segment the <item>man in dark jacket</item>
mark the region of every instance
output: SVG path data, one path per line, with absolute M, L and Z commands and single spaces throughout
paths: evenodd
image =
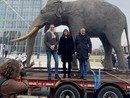
M 48 78 L 50 81 L 51 77 L 51 65 L 50 67 L 51 60 L 51 56 L 52 54 L 55 62 L 55 79 L 60 79 L 60 77 L 58 75 L 58 53 L 57 49 L 58 51 L 57 46 L 59 42 L 59 38 L 58 33 L 56 33 L 54 29 L 56 27 L 52 24 L 51 24 L 49 29 L 48 32 L 47 31 L 44 38 L 44 42 L 46 46 L 47 60 L 48 75 Z
M 85 28 L 81 28 L 80 31 L 79 35 L 76 37 L 75 44 L 75 51 L 76 57 L 77 57 L 79 61 L 80 69 L 81 77 L 79 77 L 83 79 L 86 80 L 87 70 L 88 64 L 88 60 L 92 50 L 92 46 L 91 41 L 89 37 L 89 36 L 86 35 L 86 31 Z

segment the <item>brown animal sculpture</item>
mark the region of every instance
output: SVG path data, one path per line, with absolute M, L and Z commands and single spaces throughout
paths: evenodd
M 128 68 L 128 65 L 124 58 L 121 46 L 121 37 L 123 30 L 125 30 L 127 41 L 129 45 L 128 34 L 126 17 L 119 8 L 103 0 L 80 0 L 68 2 L 63 2 L 59 0 L 48 0 L 47 5 L 41 10 L 39 15 L 37 17 L 33 22 L 27 34 L 20 38 L 12 40 L 15 41 L 20 41 L 24 40 L 28 38 L 27 44 L 28 42 L 27 49 L 27 63 L 29 63 L 33 49 L 34 44 L 36 35 L 39 29 L 45 26 L 45 31 L 47 30 L 50 23 L 52 23 L 56 25 L 54 26 L 64 25 L 68 26 L 74 39 L 75 39 L 76 35 L 78 35 L 80 28 L 84 27 L 85 28 L 86 28 L 89 33 L 87 34 L 91 37 L 99 37 L 103 45 L 105 52 L 104 65 L 105 69 L 112 69 L 112 62 L 111 58 L 112 50 L 113 47 L 117 55 L 118 63 L 118 68 L 122 70 L 124 70 Z

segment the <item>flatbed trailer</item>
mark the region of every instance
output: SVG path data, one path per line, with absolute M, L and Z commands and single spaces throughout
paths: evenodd
M 95 70 L 89 71 L 87 74 L 86 80 L 78 79 L 79 73 L 79 71 L 77 70 L 72 71 L 72 77 L 70 78 L 62 78 L 62 72 L 59 72 L 59 74 L 61 78 L 61 80 L 58 80 L 54 79 L 54 75 L 53 75 L 51 80 L 48 80 L 48 77 L 46 69 L 42 68 L 27 68 L 26 71 L 26 76 L 23 78 L 26 78 L 28 80 L 29 84 L 28 95 L 31 95 L 33 89 L 46 87 L 50 89 L 50 92 L 48 98 L 85 98 L 84 96 L 88 95 L 93 92 L 94 98 L 125 98 L 127 97 L 125 96 L 130 94 L 130 73 L 128 70 L 127 72 L 119 71 L 114 70 L 114 71 Z M 91 98 L 89 97 L 88 97 L 86 98 Z

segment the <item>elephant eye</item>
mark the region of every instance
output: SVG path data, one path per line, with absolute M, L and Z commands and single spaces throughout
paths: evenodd
M 40 11 L 41 14 L 45 14 L 46 12 L 44 9 Z

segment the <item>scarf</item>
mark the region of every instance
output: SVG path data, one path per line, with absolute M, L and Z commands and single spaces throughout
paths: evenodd
M 50 31 L 50 32 L 52 36 L 52 39 L 57 37 L 55 36 L 57 35 L 53 34 L 55 33 Z

